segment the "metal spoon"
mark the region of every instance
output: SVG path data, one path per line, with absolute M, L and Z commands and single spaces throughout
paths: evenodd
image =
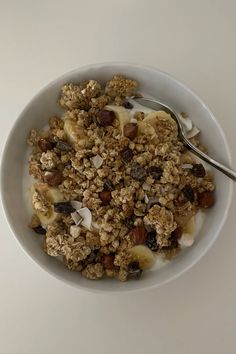
M 208 163 L 226 175 L 233 180 L 236 181 L 236 171 L 233 170 L 225 166 L 207 155 L 200 150 L 192 144 L 186 136 L 184 129 L 179 117 L 178 113 L 167 105 L 162 103 L 157 100 L 152 99 L 144 97 L 131 96 L 130 98 L 137 101 L 141 104 L 150 108 L 157 110 L 163 110 L 170 114 L 177 124 L 179 137 L 187 148 L 190 150 L 201 159 Z

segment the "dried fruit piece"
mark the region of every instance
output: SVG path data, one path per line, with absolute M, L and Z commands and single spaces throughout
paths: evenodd
M 45 172 L 44 177 L 44 181 L 50 186 L 57 186 L 61 184 L 63 180 L 63 176 L 61 171 L 56 170 L 54 171 L 49 171 Z
M 72 147 L 71 146 L 68 142 L 62 140 L 58 140 L 57 145 L 56 143 L 56 148 L 61 151 L 66 152 L 71 151 Z
M 69 214 L 74 212 L 75 211 L 70 202 L 68 201 L 64 202 L 60 202 L 54 203 L 54 210 L 56 213 Z
M 45 229 L 40 225 L 37 226 L 31 229 L 35 230 L 33 231 L 36 232 L 38 234 L 43 234 L 41 235 L 46 234 L 46 229 Z
M 156 232 L 157 231 L 151 231 L 147 233 L 146 243 L 147 247 L 151 249 L 152 251 L 156 252 L 159 248 L 157 243 Z
M 128 277 L 129 279 L 133 279 L 137 280 L 140 279 L 141 276 L 143 271 L 144 270 L 140 269 L 139 263 L 136 261 L 132 262 L 131 262 L 128 267 Z
M 43 138 L 39 140 L 38 143 L 39 148 L 44 152 L 48 152 L 46 151 L 53 149 L 54 145 L 54 144 L 47 139 Z
M 148 168 L 148 172 L 154 179 L 159 180 L 160 180 L 161 177 L 163 173 L 163 169 L 157 166 L 152 166 Z
M 104 190 L 99 193 L 99 197 L 102 202 L 103 207 L 104 206 L 109 204 L 112 198 L 111 193 L 111 192 L 107 190 Z
M 132 140 L 137 136 L 138 132 L 138 125 L 135 123 L 127 123 L 124 127 L 124 136 Z
M 141 165 L 137 164 L 133 166 L 130 173 L 133 178 L 138 180 L 142 180 L 146 175 L 146 171 L 144 167 L 140 166 Z
M 147 236 L 147 232 L 144 226 L 138 226 L 134 228 L 133 228 L 130 233 L 131 239 L 135 245 L 145 244 L 145 243 Z
M 193 188 L 189 185 L 186 185 L 182 190 L 182 191 L 184 195 L 187 199 L 188 200 L 192 203 L 193 203 L 195 198 L 194 196 L 194 192 Z
M 112 270 L 114 267 L 114 262 L 115 256 L 111 254 L 107 255 L 108 254 L 103 254 L 101 257 L 101 263 L 105 269 L 107 269 Z
M 204 166 L 201 164 L 194 164 L 192 168 L 192 171 L 193 175 L 199 178 L 201 178 L 205 176 L 206 172 Z
M 124 223 L 126 226 L 127 227 L 130 229 L 132 229 L 134 225 L 135 217 L 135 215 L 133 214 L 131 215 L 124 220 Z
M 130 111 L 133 107 L 133 105 L 128 101 L 124 101 L 123 105 L 126 109 L 130 109 Z
M 121 151 L 121 156 L 122 160 L 126 163 L 130 162 L 133 158 L 133 152 L 130 148 L 126 148 L 128 149 L 123 149 L 125 150 Z
M 214 194 L 212 191 L 205 191 L 198 194 L 198 204 L 200 207 L 205 209 L 210 208 L 214 205 L 215 201 Z
M 171 237 L 172 236 L 177 239 L 178 239 L 182 236 L 183 232 L 183 230 L 182 226 L 178 225 L 176 229 L 171 233 Z
M 104 190 L 111 191 L 115 190 L 114 189 L 114 187 L 112 181 L 109 179 L 105 179 L 103 186 Z
M 115 119 L 115 113 L 113 111 L 109 110 L 102 110 L 98 112 L 97 116 L 97 120 L 100 125 L 105 127 L 106 126 L 112 125 Z

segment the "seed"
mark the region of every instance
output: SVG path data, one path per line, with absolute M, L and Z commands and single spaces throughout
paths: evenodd
M 130 162 L 133 158 L 133 153 L 131 149 L 129 148 L 126 149 L 122 151 L 121 152 L 121 156 L 122 160 L 126 163 Z
M 190 185 L 186 185 L 182 190 L 182 191 L 184 195 L 189 201 L 193 203 L 195 198 L 194 196 L 194 192 L 192 187 Z
M 72 148 L 66 141 L 60 140 L 59 140 L 56 145 L 56 148 L 62 151 L 63 151 L 67 152 L 71 150 Z
M 163 173 L 163 171 L 160 167 L 156 166 L 151 166 L 150 168 L 149 166 L 148 172 L 154 179 L 159 180 L 160 180 L 161 177 Z
M 157 242 L 156 233 L 157 232 L 153 230 L 153 231 L 148 232 L 147 235 L 146 244 L 151 250 L 155 252 L 156 251 L 159 249 Z
M 44 177 L 44 181 L 49 184 L 47 185 L 53 186 L 57 186 L 61 184 L 63 180 L 63 176 L 61 171 L 56 170 L 54 171 L 49 171 L 45 172 Z
M 48 140 L 44 138 L 43 138 L 39 140 L 38 143 L 39 148 L 44 152 L 48 152 L 46 151 L 53 149 L 54 145 L 53 143 Z
M 114 259 L 115 259 L 114 255 L 110 254 L 109 255 L 105 254 L 104 253 L 101 257 L 101 262 L 104 268 L 107 269 L 112 270 L 114 267 Z
M 138 125 L 135 123 L 127 123 L 124 127 L 124 136 L 132 140 L 137 136 L 138 132 Z
M 102 202 L 103 207 L 104 206 L 110 204 L 111 198 L 112 200 L 111 192 L 107 190 L 104 190 L 99 193 L 99 197 Z
M 183 232 L 183 229 L 179 224 L 176 229 L 171 233 L 171 236 L 177 239 L 178 239 L 182 236 Z
M 40 225 L 37 226 L 33 228 L 32 229 L 38 234 L 46 234 L 46 230 Z
M 130 233 L 131 239 L 135 245 L 145 244 L 145 243 L 147 236 L 147 232 L 144 226 L 138 226 L 134 228 L 133 228 Z
M 112 124 L 115 119 L 115 113 L 113 111 L 107 110 L 100 110 L 97 115 L 97 119 L 98 123 L 102 126 L 105 126 L 112 125 Z
M 70 202 L 69 201 L 67 202 L 60 202 L 54 203 L 54 211 L 58 213 L 69 214 L 75 211 L 75 210 L 72 206 Z
M 205 191 L 198 194 L 198 204 L 200 207 L 205 209 L 210 208 L 214 205 L 215 201 L 214 194 L 212 191 Z
M 194 164 L 192 168 L 192 171 L 193 175 L 200 178 L 201 176 L 201 178 L 205 176 L 206 172 L 204 166 L 201 164 Z
M 112 181 L 109 179 L 105 179 L 103 186 L 104 190 L 111 191 L 115 188 L 114 187 Z
M 134 279 L 136 280 L 140 279 L 141 275 L 142 275 L 142 271 L 139 266 L 139 263 L 135 261 L 133 262 L 131 262 L 128 267 L 128 276 L 130 279 Z
M 146 171 L 145 168 L 144 168 L 138 164 L 137 164 L 133 166 L 130 173 L 133 178 L 138 180 L 142 180 L 146 175 Z
M 129 101 L 125 101 L 123 104 L 123 106 L 127 109 L 132 109 L 133 107 L 133 106 Z

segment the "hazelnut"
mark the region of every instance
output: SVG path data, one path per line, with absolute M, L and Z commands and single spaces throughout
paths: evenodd
M 48 152 L 47 151 L 52 149 L 54 146 L 54 144 L 48 140 L 44 138 L 43 138 L 39 140 L 38 143 L 39 148 L 44 152 Z
M 115 113 L 113 111 L 107 110 L 100 110 L 97 115 L 97 119 L 98 123 L 102 126 L 105 126 L 112 125 L 112 124 L 115 119 Z
M 114 267 L 114 259 L 115 259 L 114 255 L 110 254 L 109 255 L 105 254 L 104 253 L 101 257 L 101 262 L 104 268 L 107 269 L 112 270 Z
M 49 171 L 45 172 L 44 177 L 44 181 L 50 186 L 57 186 L 61 184 L 63 180 L 63 176 L 61 171 L 56 170 L 54 171 Z
M 132 140 L 137 136 L 138 130 L 138 125 L 135 123 L 127 123 L 124 127 L 124 136 Z
M 134 228 L 131 231 L 130 236 L 131 234 L 131 239 L 135 245 L 145 244 L 147 236 L 147 232 L 144 226 L 138 226 Z
M 102 202 L 103 207 L 104 206 L 109 204 L 112 198 L 111 193 L 111 192 L 107 190 L 103 190 L 103 191 L 99 193 L 99 197 Z
M 212 191 L 205 191 L 198 194 L 198 203 L 199 207 L 206 209 L 212 207 L 214 205 L 215 201 L 214 195 Z

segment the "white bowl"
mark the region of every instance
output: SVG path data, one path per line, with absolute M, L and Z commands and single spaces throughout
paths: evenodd
M 231 159 L 228 145 L 222 129 L 210 111 L 198 96 L 182 83 L 165 73 L 155 69 L 137 65 L 122 63 L 105 63 L 103 64 L 89 65 L 75 70 L 60 77 L 46 86 L 31 100 L 15 122 L 7 141 L 3 155 L 1 171 L 1 184 L 3 204 L 10 228 L 21 246 L 34 261 L 49 273 L 59 279 L 80 289 L 86 289 L 91 291 L 112 292 L 118 292 L 144 289 L 157 287 L 175 278 L 187 270 L 203 256 L 216 239 L 225 221 L 231 202 L 233 183 L 220 172 L 215 171 L 216 193 L 217 201 L 214 207 L 208 211 L 202 227 L 193 246 L 183 251 L 171 262 L 159 270 L 151 270 L 146 272 L 141 280 L 122 283 L 116 280 L 107 279 L 96 281 L 91 281 L 83 278 L 77 273 L 66 269 L 63 264 L 54 258 L 48 256 L 42 251 L 40 237 L 32 232 L 27 225 L 30 219 L 30 210 L 26 198 L 28 194 L 26 173 L 27 167 L 27 149 L 26 140 L 30 130 L 34 128 L 41 128 L 48 122 L 48 117 L 62 112 L 57 104 L 61 86 L 68 82 L 77 82 L 89 79 L 93 79 L 104 82 L 111 78 L 116 73 L 121 73 L 129 77 L 137 79 L 140 85 L 140 91 L 162 100 L 180 112 L 188 112 L 193 121 L 201 130 L 202 140 L 209 149 L 210 155 L 230 166 Z

